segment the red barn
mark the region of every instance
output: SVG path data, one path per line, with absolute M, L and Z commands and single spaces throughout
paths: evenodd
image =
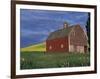
M 53 32 L 49 35 L 46 41 L 46 51 L 49 52 L 81 52 L 82 53 L 87 52 L 87 46 L 88 44 L 87 39 L 88 41 L 87 36 L 85 32 L 81 27 L 80 25 L 67 26 L 69 25 L 66 23 L 64 23 L 63 28 L 64 29 L 60 29 Z

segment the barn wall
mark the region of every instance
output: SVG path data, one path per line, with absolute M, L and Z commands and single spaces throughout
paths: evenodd
M 73 45 L 69 45 L 69 52 L 74 52 L 74 48 Z
M 87 46 L 87 42 L 88 44 L 86 35 L 83 30 L 80 26 L 76 26 L 73 30 L 70 35 L 70 40 L 69 38 L 70 42 L 69 47 L 71 49 L 68 49 L 72 52 L 86 52 L 87 50 L 87 49 L 83 47 Z
M 73 30 L 70 35 L 70 44 L 73 45 L 83 46 L 87 46 L 87 39 L 86 35 L 83 30 L 80 26 L 76 26 Z
M 46 51 L 49 52 L 67 52 L 69 50 L 68 41 L 68 37 L 64 38 L 60 38 L 51 40 L 47 40 L 46 43 Z
M 70 46 L 69 49 L 70 47 L 69 51 L 72 52 L 78 52 L 82 53 L 85 52 L 84 47 L 85 46 L 81 46 L 69 45 Z
M 84 50 L 84 46 L 77 46 L 77 52 L 84 53 L 82 52 L 86 52 Z
M 81 46 L 69 45 L 69 52 L 78 52 L 83 53 L 87 51 L 85 49 L 84 46 Z

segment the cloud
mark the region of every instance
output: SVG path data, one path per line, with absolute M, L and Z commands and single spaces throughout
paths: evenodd
M 46 30 L 40 31 L 41 30 L 34 31 L 26 29 L 22 29 L 21 32 L 21 36 L 25 36 L 23 37 L 27 36 L 25 37 L 36 35 L 48 35 L 48 32 Z

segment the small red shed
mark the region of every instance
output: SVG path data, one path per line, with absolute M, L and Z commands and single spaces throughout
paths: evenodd
M 51 33 L 48 37 L 46 41 L 46 51 L 49 52 L 81 52 L 82 53 L 87 52 L 87 48 L 88 42 L 87 36 L 85 32 L 80 25 L 76 25 L 68 26 L 68 23 L 65 22 L 62 29 L 57 30 Z

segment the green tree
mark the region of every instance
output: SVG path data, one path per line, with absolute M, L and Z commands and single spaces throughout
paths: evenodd
M 86 28 L 88 39 L 89 50 L 90 52 L 90 13 L 88 13 L 88 17 L 87 21 Z

